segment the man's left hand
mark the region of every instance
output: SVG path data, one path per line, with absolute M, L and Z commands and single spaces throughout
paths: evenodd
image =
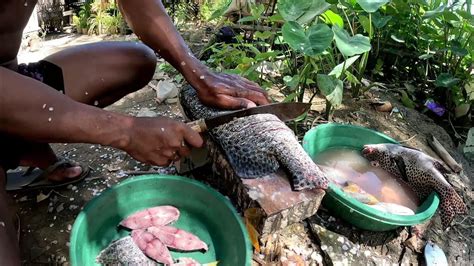
M 198 96 L 203 104 L 224 109 L 239 109 L 253 107 L 270 103 L 266 92 L 255 83 L 237 75 L 233 75 L 229 74 L 208 72 L 207 74 L 200 77 L 199 86 L 194 86 L 197 90 Z

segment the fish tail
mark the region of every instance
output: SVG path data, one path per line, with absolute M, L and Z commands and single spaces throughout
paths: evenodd
M 442 200 L 441 205 L 441 216 L 442 224 L 443 228 L 447 228 L 452 222 L 456 214 L 467 214 L 467 207 L 464 202 L 462 198 L 458 195 L 454 189 L 450 189 Z

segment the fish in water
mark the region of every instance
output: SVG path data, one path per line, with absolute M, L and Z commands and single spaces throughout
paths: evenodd
M 443 175 L 450 171 L 439 161 L 429 156 L 418 150 L 394 144 L 373 144 L 371 145 L 365 145 L 362 151 L 363 156 L 367 158 L 373 165 L 378 166 L 389 172 L 408 183 L 421 200 L 424 200 L 431 192 L 436 191 L 441 199 L 441 218 L 443 227 L 447 228 L 451 223 L 456 214 L 463 214 L 467 213 L 467 208 L 462 199 L 456 192 L 452 186 L 447 182 Z
M 256 178 L 275 173 L 281 165 L 286 168 L 291 177 L 291 182 L 294 190 L 298 190 L 318 188 L 326 189 L 328 185 L 328 180 L 325 175 L 312 160 L 299 143 L 294 133 L 277 116 L 270 114 L 258 114 L 239 118 L 210 130 L 211 137 L 220 145 L 237 175 L 242 178 Z M 186 116 L 191 119 L 209 118 L 226 112 L 225 111 L 205 106 L 199 101 L 195 90 L 191 86 L 186 86 L 180 92 L 180 102 Z
M 147 228 L 153 226 L 161 226 L 166 225 L 177 220 L 180 214 L 178 209 L 172 206 L 159 206 L 157 207 L 149 208 L 135 213 L 129 216 L 120 223 L 121 226 L 131 229 L 140 229 Z

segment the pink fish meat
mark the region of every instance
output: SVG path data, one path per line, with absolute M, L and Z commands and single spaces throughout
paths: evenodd
M 133 230 L 131 236 L 137 246 L 142 250 L 144 254 L 160 263 L 167 264 L 173 264 L 173 260 L 169 251 L 167 247 L 158 239 L 152 234 L 147 231 L 138 229 L 139 230 Z
M 168 247 L 175 249 L 184 251 L 203 250 L 208 250 L 207 244 L 202 241 L 196 236 L 190 233 L 180 229 L 170 226 L 157 226 L 153 227 L 150 227 L 146 230 L 159 239 L 162 243 Z
M 120 225 L 128 228 L 133 230 L 136 229 L 144 229 L 153 226 L 161 226 L 166 225 L 178 219 L 180 214 L 179 210 L 172 206 L 160 206 L 146 209 L 135 213 L 129 216 L 120 223 Z

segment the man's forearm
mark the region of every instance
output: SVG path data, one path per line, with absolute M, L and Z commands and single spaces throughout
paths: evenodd
M 131 118 L 120 114 L 109 112 L 90 106 L 76 102 L 46 85 L 35 80 L 25 77 L 0 66 L 0 131 L 32 140 L 43 142 L 78 142 L 93 143 L 120 147 L 126 144 L 128 140 L 126 132 L 127 128 L 131 123 Z
M 206 67 L 197 59 L 191 53 L 188 47 L 182 38 L 178 33 L 160 0 L 119 0 L 118 2 L 121 10 L 130 26 L 141 40 L 146 44 L 152 48 L 184 75 L 189 82 L 195 85 L 199 85 L 201 79 L 203 79 L 208 71 Z

